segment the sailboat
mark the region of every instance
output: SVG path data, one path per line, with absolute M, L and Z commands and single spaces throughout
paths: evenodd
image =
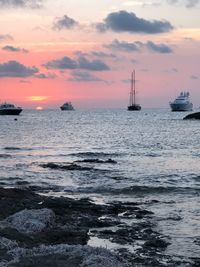
M 128 106 L 128 110 L 131 111 L 137 111 L 141 110 L 141 106 L 138 104 L 136 104 L 136 98 L 135 94 L 136 96 L 135 83 L 135 70 L 134 70 L 131 75 L 131 83 L 130 98 L 130 105 Z

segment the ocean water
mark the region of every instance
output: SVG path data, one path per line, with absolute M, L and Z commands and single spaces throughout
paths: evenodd
M 80 110 L 69 112 L 62 112 L 58 110 L 48 110 L 38 111 L 24 110 L 19 117 L 7 116 L 0 116 L 0 186 L 9 187 L 31 188 L 37 192 L 53 195 L 60 195 L 78 198 L 83 197 L 91 197 L 95 202 L 130 201 L 140 201 L 145 208 L 154 212 L 154 219 L 156 223 L 157 230 L 169 238 L 171 243 L 165 253 L 170 256 L 193 257 L 200 255 L 200 247 L 196 242 L 200 236 L 199 232 L 200 226 L 200 207 L 199 203 L 200 191 L 200 121 L 182 119 L 187 113 L 174 113 L 166 109 L 143 110 L 139 112 L 131 112 L 121 109 L 111 110 Z M 47 163 L 54 163 L 57 167 L 68 166 L 72 163 L 76 164 L 74 169 L 50 168 L 43 168 Z M 83 162 L 89 158 L 90 162 Z

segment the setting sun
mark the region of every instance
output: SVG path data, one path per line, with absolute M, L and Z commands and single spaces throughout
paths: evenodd
M 43 110 L 43 107 L 39 106 L 35 108 L 37 109 L 35 110 Z

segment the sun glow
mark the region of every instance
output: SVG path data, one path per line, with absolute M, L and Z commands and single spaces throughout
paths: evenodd
M 26 98 L 30 101 L 43 101 L 48 99 L 48 96 L 30 96 Z
M 43 110 L 43 107 L 39 106 L 35 108 L 37 109 L 35 110 Z

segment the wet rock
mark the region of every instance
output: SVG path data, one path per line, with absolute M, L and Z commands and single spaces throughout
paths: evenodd
M 54 169 L 59 170 L 64 170 L 68 171 L 66 170 L 72 171 L 76 170 L 81 171 L 86 171 L 91 170 L 91 167 L 83 167 L 74 163 L 64 164 L 52 163 L 48 163 L 46 164 L 41 164 L 40 166 L 44 168 Z
M 9 266 L 16 267 L 46 267 L 44 266 L 67 267 L 100 267 L 104 266 L 109 267 L 131 267 L 123 259 L 123 261 L 116 255 L 103 248 L 93 248 L 89 246 L 70 246 L 62 244 L 63 245 L 51 246 L 41 246 L 37 248 L 29 249 L 15 249 L 14 254 L 15 252 L 16 258 L 16 262 Z
M 20 211 L 8 217 L 4 220 L 0 222 L 0 227 L 7 228 L 13 228 L 20 232 L 20 233 L 29 234 L 35 234 L 43 231 L 53 226 L 54 225 L 55 215 L 53 211 L 49 209 L 45 208 L 44 209 L 30 210 L 25 209 L 25 210 Z
M 183 120 L 192 119 L 198 119 L 199 121 L 200 117 L 200 112 L 197 112 L 189 114 L 183 118 Z
M 157 249 L 162 250 L 166 248 L 170 243 L 162 239 L 156 237 L 154 238 L 153 238 L 149 240 L 144 243 L 144 247 L 151 247 L 153 249 Z
M 10 241 L 11 247 L 4 245 L 0 246 L 0 262 L 9 260 L 14 255 L 19 261 L 11 266 L 15 267 L 23 266 L 38 267 L 51 266 L 69 266 L 80 267 L 115 266 L 160 266 L 158 265 L 149 265 L 155 263 L 160 256 L 162 251 L 166 248 L 166 244 L 160 241 L 161 235 L 154 230 L 154 225 L 152 222 L 152 213 L 138 206 L 141 203 L 126 203 L 116 202 L 103 205 L 93 203 L 91 200 L 86 198 L 78 200 L 65 197 L 49 197 L 35 194 L 29 190 L 11 189 L 6 189 L 0 188 L 0 220 L 4 222 L 4 228 L 0 228 L 0 245 L 1 239 Z M 115 243 L 132 247 L 139 242 L 145 245 L 133 253 L 124 250 L 119 253 L 117 258 L 106 252 L 102 254 L 97 250 L 90 249 L 84 250 L 91 235 L 108 240 Z M 35 225 L 31 222 L 36 220 L 38 226 L 38 216 L 32 218 L 30 225 L 25 224 L 29 221 L 28 216 L 17 216 L 17 218 L 28 218 L 21 221 L 24 227 L 18 226 L 18 220 L 13 219 L 17 215 L 29 214 L 25 212 L 30 211 L 38 212 L 37 215 L 43 210 L 48 210 L 52 216 L 52 220 L 47 220 L 39 230 L 35 231 Z M 135 221 L 130 225 L 125 223 L 129 217 Z M 145 258 L 141 260 L 143 265 L 135 265 L 138 257 L 138 263 L 143 256 Z M 143 220 L 137 220 L 136 217 L 139 213 L 143 216 Z M 128 265 L 123 262 L 125 256 L 128 260 Z M 87 257 L 83 258 L 81 253 L 86 253 Z M 113 259 L 111 262 L 107 259 Z
M 109 163 L 110 164 L 117 164 L 117 162 L 116 161 L 109 158 L 108 160 L 93 159 L 87 159 L 75 161 L 78 163 L 82 163 L 80 162 L 85 163 L 92 163 L 105 164 Z

